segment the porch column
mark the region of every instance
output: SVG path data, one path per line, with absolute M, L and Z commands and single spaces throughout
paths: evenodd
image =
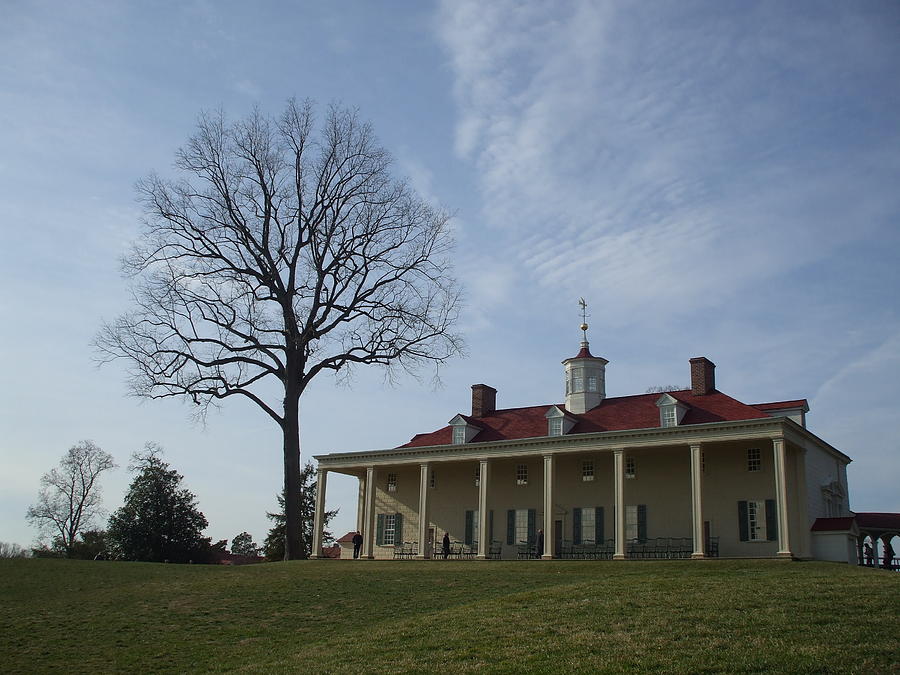
M 788 506 L 785 461 L 785 440 L 781 437 L 773 438 L 776 503 L 778 551 L 777 556 L 792 558 L 789 535 L 789 527 Z
M 701 445 L 690 445 L 691 473 L 692 516 L 693 550 L 691 558 L 700 559 L 705 558 L 705 546 L 703 526 L 702 499 L 702 482 Z
M 360 476 L 358 479 L 359 482 L 358 487 L 357 514 L 356 525 L 356 531 L 362 533 L 364 529 L 365 508 L 366 481 L 365 476 Z
M 314 559 L 322 557 L 322 541 L 324 522 L 324 511 L 327 476 L 327 470 L 320 467 L 317 472 L 316 496 L 312 543 L 311 558 Z
M 429 463 L 421 463 L 420 468 L 419 503 L 418 548 L 416 559 L 426 559 L 430 557 L 430 553 L 427 549 L 426 544 L 429 523 L 428 502 L 429 478 Z
M 479 465 L 479 520 L 477 536 L 478 548 L 477 559 L 487 559 L 489 552 L 490 543 L 489 539 L 487 498 L 488 494 L 489 466 L 488 460 L 480 460 Z
M 625 560 L 625 511 L 624 488 L 624 449 L 619 448 L 613 451 L 614 465 L 614 497 L 615 501 L 614 516 L 615 547 L 614 560 Z
M 374 542 L 375 534 L 374 530 L 375 506 L 374 502 L 375 488 L 375 469 L 372 465 L 366 468 L 365 489 L 365 502 L 363 527 L 361 531 L 363 535 L 363 547 L 361 558 L 366 559 L 374 559 Z
M 543 550 L 541 553 L 541 559 L 550 561 L 553 557 L 554 523 L 554 513 L 553 509 L 554 499 L 554 455 L 548 454 L 543 456 L 544 462 L 544 508 L 543 531 Z

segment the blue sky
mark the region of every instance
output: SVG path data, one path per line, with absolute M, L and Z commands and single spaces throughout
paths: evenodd
M 290 96 L 357 106 L 421 194 L 455 212 L 456 270 L 467 292 L 462 324 L 470 354 L 444 367 L 442 389 L 409 378 L 389 387 L 379 371 L 358 371 L 349 386 L 325 377 L 316 382 L 301 404 L 303 455 L 392 447 L 443 425 L 470 404 L 470 384 L 483 381 L 497 388 L 501 408 L 563 400 L 561 360 L 578 350 L 578 297 L 589 301 L 592 351 L 607 358 L 608 395 L 639 394 L 652 385 L 689 382 L 688 358 L 703 355 L 716 362 L 718 389 L 747 402 L 809 398 L 809 428 L 850 456 L 851 507 L 860 511 L 899 511 L 900 300 L 900 6 L 893 2 L 842 3 L 408 2 L 277 3 L 201 2 L 6 2 L 0 33 L 0 347 L 4 383 L 0 396 L 0 540 L 28 544 L 35 536 L 23 517 L 40 480 L 70 445 L 88 437 L 115 456 L 121 467 L 104 479 L 105 504 L 111 511 L 122 502 L 130 453 L 154 439 L 197 495 L 214 540 L 247 530 L 261 542 L 282 480 L 279 430 L 252 405 L 231 401 L 202 428 L 191 423 L 186 405 L 128 399 L 121 366 L 94 367 L 89 342 L 101 323 L 127 309 L 129 297 L 117 260 L 140 227 L 133 183 L 151 171 L 170 173 L 175 150 L 191 133 L 200 110 L 219 108 L 237 118 L 255 106 L 276 114 Z M 355 524 L 355 480 L 331 477 L 328 504 L 342 510 L 333 530 L 340 535 Z

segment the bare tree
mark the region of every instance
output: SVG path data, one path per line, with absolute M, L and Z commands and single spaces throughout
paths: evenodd
M 43 533 L 51 535 L 55 549 L 62 549 L 68 557 L 75 544 L 78 533 L 89 528 L 96 517 L 102 513 L 100 486 L 98 480 L 101 473 L 116 466 L 111 455 L 101 449 L 91 441 L 87 440 L 72 446 L 62 458 L 58 467 L 43 475 L 37 503 L 29 507 L 26 518 Z
M 132 393 L 149 398 L 188 397 L 202 418 L 210 405 L 235 395 L 253 401 L 282 428 L 286 508 L 286 559 L 301 556 L 299 400 L 312 379 L 324 371 L 347 373 L 354 365 L 374 364 L 415 373 L 426 362 L 436 366 L 462 351 L 461 338 L 452 331 L 460 303 L 458 286 L 450 271 L 448 214 L 423 202 L 407 184 L 390 175 L 391 158 L 356 112 L 331 106 L 317 133 L 312 104 L 290 101 L 278 120 L 256 112 L 232 124 L 221 113 L 200 116 L 197 131 L 175 155 L 183 179 L 169 182 L 153 174 L 137 185 L 145 213 L 143 236 L 124 260 L 125 273 L 132 277 L 135 309 L 103 327 L 95 341 L 103 359 L 124 358 L 129 362 Z M 278 382 L 277 395 L 265 383 Z
M 654 393 L 665 393 L 675 391 L 681 391 L 686 389 L 690 389 L 690 387 L 686 387 L 679 385 L 671 385 L 655 385 L 648 388 L 645 393 L 651 394 Z
M 9 543 L 0 541 L 0 559 L 4 559 L 23 558 L 28 557 L 28 551 L 20 545 L 13 543 Z

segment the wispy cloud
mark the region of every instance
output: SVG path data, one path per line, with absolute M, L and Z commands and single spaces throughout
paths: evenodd
M 784 21 L 778 10 L 756 12 L 752 25 L 739 16 L 710 16 L 693 23 L 688 5 L 626 6 L 582 1 L 559 4 L 473 3 L 445 2 L 440 18 L 441 34 L 455 69 L 459 117 L 456 151 L 474 162 L 479 172 L 486 222 L 504 236 L 505 246 L 543 291 L 603 294 L 623 316 L 626 308 L 665 313 L 719 304 L 760 282 L 780 277 L 786 270 L 833 254 L 866 229 L 846 228 L 847 221 L 858 220 L 857 195 L 868 192 L 877 196 L 876 210 L 896 211 L 899 198 L 880 192 L 890 158 L 873 156 L 871 138 L 857 146 L 838 136 L 840 163 L 834 149 L 820 144 L 845 106 L 834 86 L 852 87 L 853 70 L 872 65 L 860 48 L 874 27 L 856 22 L 854 36 L 828 43 L 837 29 L 823 20 Z M 900 135 L 895 127 L 888 142 L 896 147 Z

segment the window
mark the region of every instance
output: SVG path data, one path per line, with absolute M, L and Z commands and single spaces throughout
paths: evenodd
M 526 542 L 530 541 L 529 532 L 529 509 L 517 509 L 515 512 L 515 542 Z
M 395 515 L 389 514 L 385 516 L 383 541 L 385 545 L 394 545 L 395 541 Z
M 475 465 L 474 478 L 474 487 L 480 487 L 481 469 L 480 464 Z
M 470 545 L 477 544 L 479 537 L 479 520 L 480 514 L 478 509 L 472 511 L 472 528 L 471 530 L 470 541 L 466 542 Z
M 561 417 L 549 418 L 549 436 L 561 436 L 563 427 L 563 421 Z
M 625 460 L 625 478 L 631 479 L 635 478 L 636 474 L 635 461 L 633 457 L 627 456 Z
M 748 529 L 748 537 L 750 541 L 766 540 L 766 535 L 764 503 L 760 501 L 747 501 L 747 513 L 748 519 L 747 523 Z
M 598 379 L 596 375 L 589 375 L 587 378 L 587 390 L 590 392 L 594 392 L 598 391 Z
M 747 470 L 751 472 L 757 472 L 761 470 L 761 451 L 757 448 L 750 448 L 747 452 Z
M 581 542 L 585 544 L 591 544 L 595 543 L 596 531 L 596 509 L 592 508 L 583 508 L 581 511 Z
M 584 388 L 582 371 L 577 370 L 573 372 L 573 393 L 582 392 Z
M 584 460 L 582 463 L 582 482 L 589 482 L 594 480 L 594 460 Z
M 525 464 L 518 464 L 516 468 L 516 481 L 517 485 L 527 485 L 528 481 L 528 466 Z
M 388 473 L 387 480 L 387 490 L 390 492 L 396 492 L 397 488 L 397 473 Z
M 466 441 L 466 430 L 465 426 L 457 425 L 453 427 L 452 444 L 464 444 Z
M 662 427 L 672 427 L 677 426 L 677 416 L 675 406 L 666 406 L 662 408 Z
M 638 505 L 626 505 L 625 510 L 625 537 L 627 541 L 639 539 L 638 516 Z

